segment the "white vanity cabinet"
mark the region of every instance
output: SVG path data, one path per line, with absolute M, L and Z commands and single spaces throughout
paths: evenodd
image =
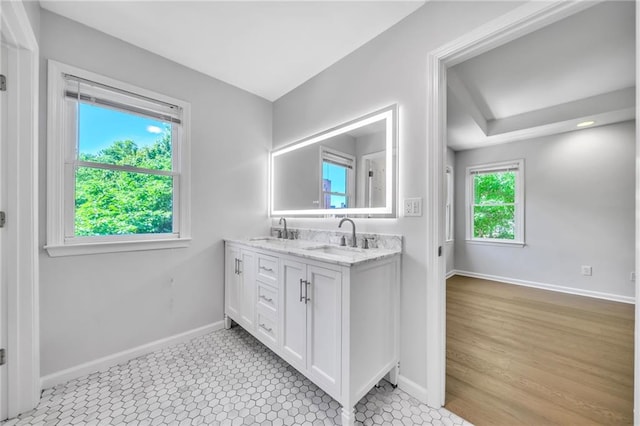
M 236 245 L 227 244 L 225 248 L 225 319 L 227 327 L 230 327 L 229 318 L 231 318 L 244 328 L 250 331 L 254 330 L 255 316 L 255 297 L 256 292 L 255 265 L 255 252 Z
M 283 257 L 281 265 L 283 280 L 283 308 L 281 312 L 282 332 L 282 357 L 317 384 L 333 397 L 339 399 L 340 392 L 341 338 L 341 295 L 342 273 L 341 268 L 320 267 Z
M 319 259 L 298 250 L 273 250 L 237 242 L 226 242 L 225 317 L 227 328 L 232 319 L 339 402 L 342 406 L 342 425 L 352 425 L 355 420 L 354 407 L 387 373 L 393 385 L 397 383 L 399 352 L 399 311 L 400 253 L 386 254 L 376 257 L 375 253 L 363 260 Z

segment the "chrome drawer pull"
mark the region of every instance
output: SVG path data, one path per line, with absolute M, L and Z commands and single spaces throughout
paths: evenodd
M 260 270 L 261 269 L 268 272 L 274 273 L 274 270 L 273 269 L 262 266 L 260 266 Z
M 260 295 L 260 298 L 268 302 L 273 302 L 273 299 L 271 298 L 267 298 L 266 296 L 262 295 Z
M 270 333 L 272 333 L 273 329 L 271 328 L 269 328 L 264 324 L 261 323 L 258 325 L 266 331 Z

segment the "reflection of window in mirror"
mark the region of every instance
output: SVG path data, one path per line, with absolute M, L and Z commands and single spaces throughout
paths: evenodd
M 334 150 L 332 150 L 322 147 L 321 152 L 321 160 L 322 164 L 321 171 L 321 200 L 322 204 L 321 208 L 326 208 L 337 209 L 354 207 L 352 204 L 354 188 L 355 164 L 355 157 L 349 154 Z
M 453 221 L 454 223 L 453 214 L 454 185 L 453 182 L 453 171 L 452 167 L 448 166 L 446 168 L 446 190 L 445 213 L 445 233 L 446 241 L 452 241 L 454 238 Z

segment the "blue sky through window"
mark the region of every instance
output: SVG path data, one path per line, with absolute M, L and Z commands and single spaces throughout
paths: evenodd
M 323 179 L 328 179 L 331 183 L 331 192 L 346 193 L 347 172 L 347 168 L 342 166 L 336 165 L 331 163 L 323 162 Z
M 327 187 L 325 189 L 326 192 L 340 193 L 345 194 L 346 192 L 348 172 L 346 167 L 326 162 L 323 162 L 323 179 L 326 183 Z M 329 195 L 329 204 L 326 208 L 342 208 L 347 207 L 347 201 L 345 196 L 337 195 Z
M 143 117 L 133 114 L 114 110 L 80 102 L 79 107 L 79 147 L 81 153 L 90 154 L 95 154 L 99 151 L 108 147 L 116 140 L 133 140 L 138 147 L 150 146 L 160 138 L 167 123 Z

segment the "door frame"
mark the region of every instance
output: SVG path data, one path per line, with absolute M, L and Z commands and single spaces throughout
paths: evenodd
M 444 256 L 439 256 L 439 247 L 444 248 L 445 208 L 446 180 L 444 176 L 446 161 L 447 69 L 448 68 L 536 30 L 593 6 L 603 0 L 587 2 L 556 0 L 552 2 L 531 1 L 482 26 L 471 31 L 427 54 L 427 160 L 427 206 L 429 214 L 427 221 L 427 262 L 426 317 L 427 359 L 426 367 L 427 404 L 434 407 L 445 406 L 446 357 L 446 270 Z M 640 352 L 636 344 L 634 413 L 640 406 L 640 367 L 639 362 Z M 636 271 L 640 263 L 640 225 L 639 200 L 636 204 Z M 640 329 L 637 324 L 640 317 L 640 309 L 636 303 L 636 341 L 640 341 Z M 636 199 L 640 200 L 640 174 L 636 170 Z M 637 141 L 636 160 L 640 164 L 640 142 Z M 640 20 L 636 7 L 636 22 Z M 639 286 L 636 280 L 636 295 Z M 636 422 L 640 421 L 636 413 Z
M 5 251 L 7 287 L 7 360 L 8 394 L 7 415 L 11 418 L 34 408 L 39 402 L 41 386 L 40 380 L 38 262 L 38 129 L 39 51 L 37 40 L 22 1 L 3 1 L 1 5 L 0 30 L 8 46 L 8 92 L 8 121 L 7 166 L 6 175 L 10 177 L 7 187 L 7 223 L 2 232 L 6 233 L 6 246 L 13 249 Z

